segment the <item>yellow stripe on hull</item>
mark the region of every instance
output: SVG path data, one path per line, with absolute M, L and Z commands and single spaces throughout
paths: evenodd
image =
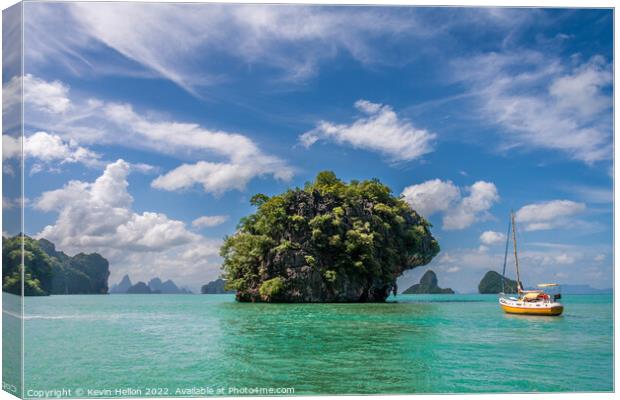
M 507 313 L 514 314 L 533 315 L 552 316 L 558 316 L 562 314 L 564 306 L 546 307 L 537 308 L 530 308 L 514 307 L 502 304 L 500 304 L 501 308 Z

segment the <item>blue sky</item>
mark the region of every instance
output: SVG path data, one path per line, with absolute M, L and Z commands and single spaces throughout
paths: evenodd
M 380 7 L 343 7 L 96 3 L 25 3 L 25 120 L 27 233 L 47 237 L 68 253 L 99 251 L 111 261 L 112 283 L 128 272 L 132 279 L 169 278 L 195 289 L 219 275 L 218 247 L 224 235 L 232 233 L 240 217 L 254 211 L 247 201 L 255 193 L 274 194 L 312 179 L 320 170 L 333 170 L 342 180 L 379 178 L 430 220 L 443 250 L 429 266 L 438 273 L 440 285 L 471 293 L 486 270 L 501 268 L 509 210 L 516 210 L 525 284 L 552 281 L 610 287 L 612 274 L 612 12 L 608 10 Z M 400 278 L 403 289 L 418 279 L 427 267 L 421 267 Z M 4 137 L 4 159 L 11 159 L 11 138 Z M 4 79 L 5 94 L 16 88 L 16 80 Z

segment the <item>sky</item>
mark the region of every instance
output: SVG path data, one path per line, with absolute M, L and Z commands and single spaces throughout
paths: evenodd
M 431 222 L 442 250 L 429 265 L 406 272 L 399 280 L 401 290 L 416 282 L 429 267 L 437 273 L 440 286 L 474 293 L 487 270 L 501 270 L 510 210 L 515 210 L 522 278 L 526 286 L 549 281 L 612 287 L 613 251 L 612 10 L 600 9 L 357 7 L 125 3 L 24 3 L 24 71 L 25 233 L 50 240 L 68 254 L 99 252 L 110 261 L 111 285 L 128 273 L 132 280 L 171 279 L 194 290 L 220 275 L 219 247 L 224 237 L 233 233 L 240 218 L 255 211 L 248 201 L 254 193 L 273 195 L 311 180 L 322 170 L 333 170 L 342 180 L 378 178 Z M 5 121 L 18 110 L 20 79 L 5 72 L 3 83 Z M 4 175 L 11 174 L 10 161 L 19 158 L 19 143 L 14 136 L 3 134 Z M 2 199 L 6 210 L 20 201 L 6 192 Z M 508 274 L 514 276 L 514 261 L 509 257 Z

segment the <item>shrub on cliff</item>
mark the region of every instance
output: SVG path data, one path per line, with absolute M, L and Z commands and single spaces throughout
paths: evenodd
M 236 290 L 238 301 L 299 302 L 349 302 L 384 301 L 390 293 L 396 289 L 396 279 L 406 270 L 427 264 L 439 252 L 439 245 L 430 232 L 430 224 L 401 199 L 393 196 L 390 189 L 376 180 L 342 182 L 331 172 L 321 172 L 313 183 L 309 183 L 302 189 L 298 188 L 270 198 L 262 194 L 254 196 L 250 202 L 258 208 L 256 213 L 242 219 L 235 234 L 226 238 L 221 250 L 224 274 L 229 288 Z
M 52 283 L 52 261 L 50 257 L 42 251 L 37 241 L 25 235 L 23 241 L 24 250 L 23 255 L 25 268 L 24 277 L 24 295 L 31 296 L 35 296 L 48 295 L 51 289 Z M 10 238 L 3 237 L 2 261 L 3 267 L 3 291 L 19 295 L 22 295 L 21 267 L 22 247 L 22 239 L 20 235 Z

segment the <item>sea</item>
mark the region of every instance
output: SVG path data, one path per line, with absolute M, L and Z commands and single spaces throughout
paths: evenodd
M 564 295 L 565 313 L 559 317 L 510 316 L 500 311 L 496 295 L 399 295 L 382 304 L 261 304 L 237 303 L 232 295 L 82 295 L 24 298 L 24 396 L 29 397 L 134 397 L 262 395 L 386 394 L 535 392 L 613 392 L 613 295 Z M 18 297 L 4 293 L 4 323 L 18 327 L 19 321 L 9 307 Z M 5 354 L 11 354 L 10 343 L 20 345 L 14 337 L 5 341 Z

